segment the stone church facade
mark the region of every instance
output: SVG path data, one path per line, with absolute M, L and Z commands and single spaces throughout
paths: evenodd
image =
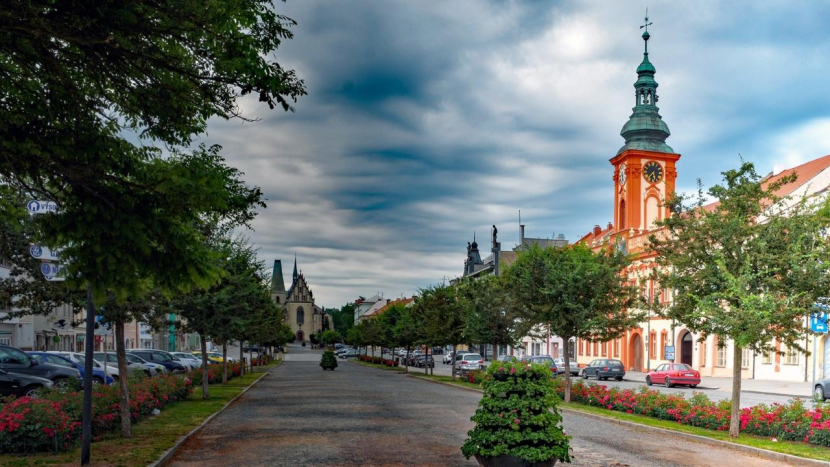
M 296 342 L 309 342 L 311 334 L 322 330 L 324 321 L 331 325 L 330 319 L 323 309 L 316 305 L 313 294 L 302 272 L 298 271 L 297 260 L 295 259 L 290 288 L 286 289 L 283 276 L 281 260 L 274 260 L 271 288 L 272 296 L 277 305 L 283 309 L 286 321 L 291 327 Z

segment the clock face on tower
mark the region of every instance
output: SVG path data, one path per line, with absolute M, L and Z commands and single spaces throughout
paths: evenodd
M 626 181 L 626 172 L 625 174 L 626 168 L 626 164 L 622 164 L 619 169 L 619 182 L 620 186 L 625 185 Z
M 648 182 L 653 183 L 657 183 L 661 181 L 663 177 L 663 169 L 659 162 L 651 161 L 646 163 L 643 167 L 643 173 L 644 177 Z

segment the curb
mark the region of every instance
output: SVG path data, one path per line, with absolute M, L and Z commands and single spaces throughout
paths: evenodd
M 166 451 L 154 462 L 148 465 L 148 467 L 163 467 L 169 463 L 177 452 L 186 441 L 198 432 L 215 417 L 221 413 L 261 380 L 270 373 L 270 369 L 254 381 L 239 394 L 229 401 L 217 411 L 209 416 L 199 425 L 186 434 L 179 438 L 173 446 Z
M 742 393 L 762 394 L 763 395 L 779 396 L 809 400 L 812 400 L 812 395 L 801 395 L 780 393 L 763 391 L 749 390 L 743 390 L 742 388 Z M 731 390 L 731 388 L 719 388 L 719 390 Z
M 666 435 L 684 438 L 704 444 L 731 449 L 754 455 L 758 457 L 780 462 L 784 462 L 790 465 L 811 467 L 818 466 L 826 467 L 828 463 L 824 461 L 804 458 L 796 456 L 729 442 L 713 439 L 707 437 L 656 427 L 650 426 L 628 421 L 616 419 L 565 407 L 560 406 L 560 410 L 637 429 L 646 430 Z
M 827 467 L 828 463 L 824 461 L 809 459 L 791 455 L 714 439 L 706 437 L 637 423 L 585 412 L 560 405 L 560 410 L 637 429 L 655 432 L 664 435 L 677 436 L 704 444 L 732 449 L 754 455 L 758 457 L 797 466 L 815 467 L 820 466 Z M 483 393 L 481 389 L 468 388 L 450 383 L 423 378 L 413 375 L 408 376 L 438 384 L 464 390 Z

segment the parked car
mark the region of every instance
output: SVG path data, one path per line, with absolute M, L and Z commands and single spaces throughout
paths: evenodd
M 699 372 L 694 370 L 691 366 L 681 363 L 667 363 L 660 365 L 646 375 L 646 383 L 649 387 L 653 384 L 663 384 L 667 387 L 670 388 L 676 385 L 687 385 L 694 389 L 699 385 L 701 380 Z
M 186 371 L 186 367 L 182 363 L 175 361 L 172 355 L 165 351 L 153 349 L 133 349 L 128 351 L 128 352 L 136 355 L 145 360 L 162 365 L 166 368 L 168 373 L 183 373 Z
M 248 345 L 243 347 L 243 352 L 247 353 L 251 352 L 255 352 L 258 353 L 259 351 L 259 346 L 257 345 Z M 337 344 L 341 346 L 343 345 L 341 344 Z
M 576 360 L 571 358 L 569 363 L 570 369 L 570 374 L 574 376 L 578 376 L 580 372 L 580 369 Z M 565 360 L 563 357 L 559 357 L 553 360 L 557 366 L 559 374 L 565 374 Z
M 456 369 L 460 371 L 462 374 L 468 371 L 478 370 L 482 369 L 483 361 L 480 354 L 474 353 L 460 353 L 456 355 L 455 364 Z
M 419 350 L 414 350 L 416 351 L 412 351 L 405 357 L 406 365 L 410 366 L 414 366 L 415 362 L 420 355 L 423 355 L 423 352 Z
M 421 368 L 425 367 L 426 363 L 430 368 L 434 368 L 435 365 L 433 355 L 420 355 L 416 360 L 414 366 Z
M 126 357 L 127 361 L 133 363 L 138 363 L 144 366 L 145 372 L 149 376 L 158 376 L 166 374 L 167 370 L 165 366 L 155 363 L 147 361 L 141 358 L 134 354 L 127 352 Z
M 814 388 L 814 397 L 821 401 L 827 400 L 830 396 L 830 378 L 826 378 L 816 381 Z
M 217 356 L 211 352 L 206 353 L 209 363 L 222 363 L 222 359 L 220 354 L 217 358 Z M 195 356 L 201 361 L 202 357 L 202 355 L 201 351 L 197 350 L 197 351 L 190 352 Z
M 359 351 L 355 349 L 349 349 L 349 350 L 340 354 L 339 356 L 341 359 L 356 358 L 359 356 Z
M 31 376 L 35 376 L 47 379 L 51 381 L 57 386 L 66 386 L 71 381 L 76 381 L 79 385 L 81 382 L 80 372 L 76 369 L 63 366 L 46 363 L 40 363 L 24 352 L 16 348 L 10 346 L 0 345 L 0 369 L 13 373 L 18 373 Z
M 582 376 L 585 380 L 591 376 L 595 377 L 599 380 L 614 378 L 618 381 L 622 380 L 625 374 L 624 366 L 620 360 L 608 359 L 597 359 L 592 362 L 582 370 Z
M 354 349 L 350 347 L 343 347 L 340 349 L 335 351 L 335 354 L 338 355 L 338 356 L 343 354 L 344 353 L 355 350 L 356 349 Z
M 519 361 L 519 360 L 516 356 L 510 355 L 502 355 L 497 358 L 498 363 L 499 362 L 512 362 Z
M 26 374 L 10 372 L 0 369 L 0 396 L 8 396 L 13 395 L 19 397 L 27 396 L 36 398 L 38 389 L 45 388 L 52 388 L 53 382 L 48 379 Z
M 179 359 L 183 363 L 187 365 L 191 371 L 201 367 L 202 363 L 200 359 L 194 355 L 186 352 L 171 352 L 171 354 Z
M 53 364 L 75 369 L 79 371 L 82 380 L 84 379 L 85 371 L 84 366 L 64 356 L 47 352 L 25 352 L 28 354 L 39 363 L 44 363 Z M 92 379 L 93 384 L 111 384 L 115 381 L 111 376 L 105 375 L 102 369 L 97 368 L 93 368 Z
M 46 353 L 56 354 L 65 357 L 82 366 L 85 366 L 85 356 L 83 353 L 63 351 L 49 351 Z M 119 372 L 117 366 L 107 366 L 106 371 L 107 375 L 111 377 L 115 380 L 119 380 Z M 94 369 L 98 369 L 104 371 L 104 366 L 93 358 L 92 365 Z
M 550 370 L 553 376 L 557 376 L 559 374 L 557 365 L 552 357 L 544 355 L 546 356 L 532 356 L 528 359 L 529 363 L 534 364 L 539 364 L 547 366 Z
M 445 364 L 450 364 L 453 362 L 454 358 L 454 352 L 450 351 L 443 355 L 442 359 L 442 363 Z
M 116 352 L 107 352 L 106 354 L 103 352 L 94 352 L 93 357 L 95 361 L 103 365 L 106 358 L 107 370 L 108 371 L 112 368 L 118 369 L 117 355 Z M 142 372 L 149 376 L 151 376 L 150 372 L 142 363 L 132 362 L 127 358 L 125 358 L 127 365 L 127 369 L 129 373 Z

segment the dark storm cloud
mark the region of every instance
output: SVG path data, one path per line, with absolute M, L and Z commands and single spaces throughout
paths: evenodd
M 459 274 L 473 230 L 486 251 L 490 226 L 497 223 L 504 248 L 518 241 L 518 209 L 530 235 L 546 237 L 563 232 L 573 241 L 596 224 L 605 224 L 611 217 L 612 184 L 609 160 L 623 143 L 618 133 L 632 110 L 635 70 L 642 57 L 641 22 L 646 3 L 498 1 L 454 2 L 293 0 L 274 8 L 298 21 L 294 39 L 284 43 L 274 56 L 284 67 L 294 69 L 307 83 L 309 94 L 296 104 L 294 113 L 270 112 L 252 99 L 241 102 L 246 116 L 263 119 L 253 124 L 213 121 L 206 141 L 222 143 L 227 160 L 245 171 L 247 180 L 262 187 L 270 201 L 249 235 L 268 265 L 277 257 L 290 262 L 295 251 L 321 305 L 332 306 L 383 290 L 390 298 Z M 720 171 L 737 164 L 739 152 L 767 171 L 775 164 L 792 165 L 830 152 L 830 98 L 826 55 L 830 41 L 824 22 L 830 12 L 826 3 L 735 2 L 682 4 L 649 1 L 653 19 L 650 59 L 656 65 L 662 115 L 673 132 L 669 144 L 681 153 L 678 186 L 692 190 L 698 177 L 714 183 Z

